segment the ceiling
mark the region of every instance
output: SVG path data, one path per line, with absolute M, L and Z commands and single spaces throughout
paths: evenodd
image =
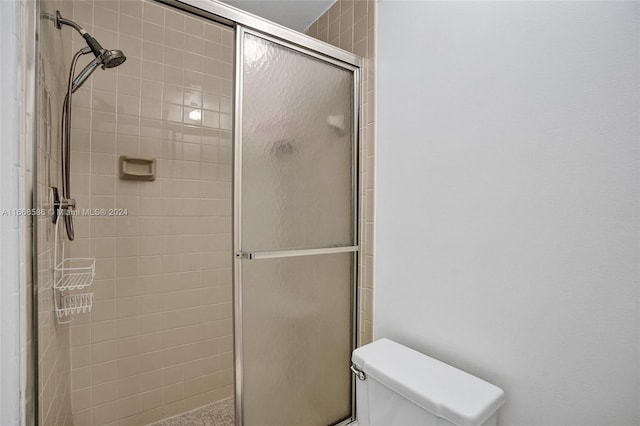
M 303 32 L 333 4 L 336 0 L 223 0 L 224 2 L 240 9 L 298 31 Z

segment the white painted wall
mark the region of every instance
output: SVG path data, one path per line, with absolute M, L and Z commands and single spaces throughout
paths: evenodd
M 508 399 L 499 417 L 499 425 L 640 425 L 638 177 L 639 105 L 639 2 L 418 2 L 381 1 L 378 18 L 378 124 L 374 338 L 390 337 L 503 387 Z
M 19 425 L 21 421 L 21 378 L 23 364 L 21 357 L 23 338 L 21 316 L 22 299 L 21 298 L 22 269 L 21 218 L 17 216 L 7 216 L 1 213 L 6 209 L 17 209 L 21 207 L 22 174 L 21 163 L 20 134 L 21 126 L 20 107 L 21 91 L 20 10 L 21 6 L 19 1 L 0 1 L 0 46 L 3 52 L 2 66 L 0 66 L 0 424 L 10 426 Z

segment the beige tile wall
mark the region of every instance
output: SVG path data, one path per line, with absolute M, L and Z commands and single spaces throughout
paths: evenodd
M 305 33 L 320 40 L 354 53 L 365 59 L 362 77 L 362 120 L 360 130 L 362 136 L 360 153 L 361 177 L 361 213 L 360 226 L 361 244 L 364 249 L 364 254 L 360 260 L 360 344 L 366 344 L 372 340 L 373 312 L 373 254 L 374 197 L 375 137 L 375 24 L 376 0 L 339 0 L 309 27 Z
M 95 1 L 74 1 L 73 16 L 107 48 L 121 48 L 129 59 L 117 69 L 97 70 L 90 81 L 75 94 L 73 115 L 72 190 L 80 208 L 127 209 L 127 217 L 75 217 L 76 240 L 70 244 L 72 255 L 97 257 L 94 306 L 91 314 L 77 317 L 71 325 L 71 380 L 74 425 L 142 425 L 232 396 L 231 160 L 232 30 L 148 1 Z M 121 154 L 157 158 L 157 179 L 152 182 L 123 181 L 118 178 L 118 159 Z M 75 37 L 73 49 L 83 47 L 80 39 Z
M 40 425 L 72 425 L 70 393 L 70 365 L 69 326 L 57 324 L 53 310 L 53 292 L 51 286 L 52 244 L 53 226 L 48 217 L 37 216 L 38 306 L 39 412 Z M 49 186 L 58 186 L 59 127 L 62 101 L 66 87 L 67 72 L 71 55 L 71 31 L 59 31 L 47 16 L 52 16 L 57 9 L 67 16 L 71 15 L 71 3 L 54 0 L 41 0 L 40 7 L 39 91 L 37 166 L 36 186 L 40 208 L 47 208 Z

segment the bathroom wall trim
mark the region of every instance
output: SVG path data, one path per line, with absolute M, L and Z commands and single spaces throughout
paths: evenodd
M 23 395 L 24 411 L 22 418 L 23 424 L 36 426 L 40 424 L 39 412 L 40 408 L 39 391 L 39 317 L 38 294 L 39 286 L 38 275 L 39 269 L 38 246 L 38 220 L 33 219 L 31 223 L 31 235 L 26 236 L 31 240 L 30 263 L 30 269 L 32 280 L 31 293 L 25 295 L 25 305 L 31 303 L 31 317 L 25 319 L 31 335 L 31 357 L 26 360 L 27 365 L 25 369 L 24 387 L 25 391 L 32 390 L 32 395 Z M 31 133 L 29 138 L 25 142 L 31 145 L 31 157 L 24 160 L 29 163 L 31 170 L 31 189 L 30 208 L 37 208 L 39 204 L 37 185 L 38 170 L 38 151 L 39 129 L 38 120 L 40 97 L 40 86 L 39 82 L 40 70 L 40 0 L 33 3 L 32 15 L 23 21 L 30 20 L 33 26 L 32 38 L 26 44 L 27 32 L 23 33 L 25 40 L 25 57 L 31 55 L 33 63 L 33 69 L 30 75 L 31 80 L 23 83 L 31 86 L 31 100 L 30 113 L 32 118 L 29 129 Z M 29 351 L 25 348 L 24 353 L 28 355 Z M 26 402 L 31 397 L 31 404 Z
M 24 287 L 24 277 L 22 273 L 22 263 L 24 259 L 22 239 L 22 217 L 3 215 L 0 222 L 0 279 L 2 283 L 0 290 L 0 350 L 0 366 L 2 373 L 0 383 L 0 424 L 13 424 L 20 420 L 23 389 L 20 374 L 24 364 L 20 354 L 24 331 L 20 313 L 22 294 Z M 2 24 L 0 34 L 2 39 L 6 64 L 0 75 L 0 89 L 3 95 L 0 101 L 0 110 L 3 114 L 0 118 L 0 130 L 3 135 L 3 142 L 0 148 L 0 184 L 3 196 L 0 202 L 0 210 L 17 210 L 24 207 L 21 195 L 23 188 L 22 176 L 24 165 L 22 161 L 20 149 L 21 136 L 20 117 L 23 107 L 20 90 L 22 67 L 20 63 L 21 22 L 20 5 L 15 2 L 3 2 L 0 6 Z

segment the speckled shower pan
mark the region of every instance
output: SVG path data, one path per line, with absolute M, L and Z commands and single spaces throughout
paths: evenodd
M 234 426 L 234 402 L 233 398 L 229 398 L 207 405 L 191 411 L 154 423 L 149 426 Z

